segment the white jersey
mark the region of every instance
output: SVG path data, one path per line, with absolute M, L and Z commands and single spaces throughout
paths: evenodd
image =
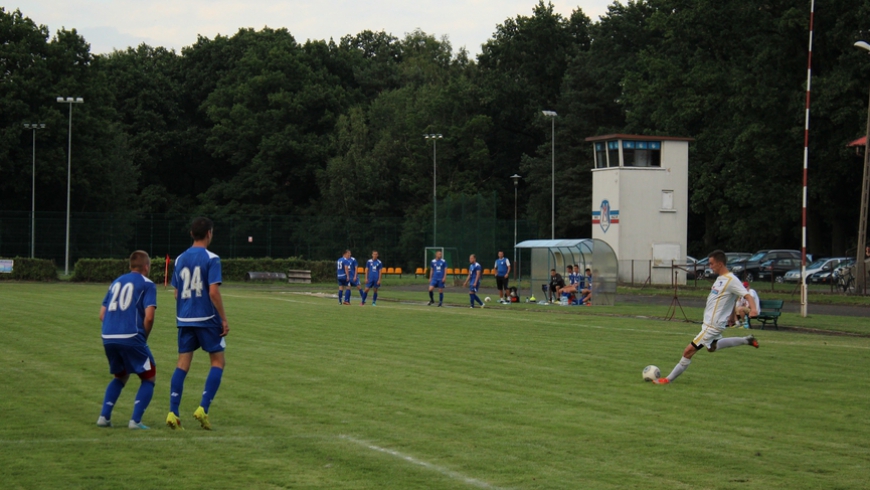
M 733 313 L 737 300 L 748 293 L 741 283 L 731 272 L 719 276 L 713 284 L 710 294 L 708 296 L 703 319 L 704 326 L 719 329 L 727 328 L 727 323 L 731 314 Z

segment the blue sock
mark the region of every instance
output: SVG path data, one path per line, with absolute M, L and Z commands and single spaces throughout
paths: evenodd
M 377 291 L 375 291 L 373 295 L 373 303 L 375 303 L 377 301 L 378 295 Z
M 101 414 L 104 417 L 109 421 L 111 418 L 112 411 L 124 387 L 124 383 L 118 378 L 114 378 L 108 385 L 105 393 L 104 402 Z
M 474 300 L 478 302 L 479 304 L 483 305 L 483 301 L 479 298 L 477 294 L 474 294 L 473 296 Z
M 338 300 L 339 304 L 342 304 L 343 296 L 343 291 L 340 289 L 339 288 L 338 295 Z
M 474 295 L 472 294 L 469 296 L 470 302 L 471 307 L 474 307 L 475 302 Z
M 435 302 L 434 301 L 434 293 L 433 291 L 429 291 L 430 302 L 431 301 Z
M 351 290 L 349 288 L 345 290 L 344 297 L 344 302 L 345 302 L 349 303 L 351 294 Z
M 137 393 L 133 411 L 132 420 L 137 423 L 141 422 L 144 413 L 150 403 L 153 396 L 155 385 L 154 381 L 143 381 Z
M 366 296 L 363 289 L 361 288 L 357 291 L 359 291 L 359 294 L 362 301 L 364 301 Z
M 443 292 L 441 293 L 439 293 L 439 304 L 441 304 L 443 303 L 443 299 L 444 295 Z
M 186 379 L 187 372 L 181 369 L 176 367 L 171 380 L 170 411 L 179 417 L 179 408 L 181 400 L 185 377 Z
M 205 412 L 208 413 L 210 405 L 216 394 L 219 388 L 221 381 L 223 370 L 224 369 L 212 366 L 210 370 L 205 385 L 205 387 L 200 405 L 204 408 Z

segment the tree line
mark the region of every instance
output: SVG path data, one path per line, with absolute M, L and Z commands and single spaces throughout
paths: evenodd
M 448 39 L 417 30 L 400 36 L 368 30 L 339 39 L 298 41 L 285 28 L 241 29 L 232 36 L 201 37 L 180 52 L 144 44 L 104 55 L 93 55 L 86 40 L 73 29 L 53 33 L 18 11 L 0 10 L 0 211 L 30 210 L 32 133 L 22 123 L 41 122 L 48 126 L 37 133 L 37 211 L 63 211 L 66 207 L 67 105 L 54 102 L 57 96 L 84 97 L 73 109 L 72 211 L 205 214 L 219 218 L 237 215 L 290 215 L 352 218 L 401 217 L 412 227 L 432 227 L 432 143 L 422 136 L 437 133 L 438 197 L 496 192 L 500 219 L 513 218 L 513 173 L 521 174 L 519 216 L 540 224 L 541 236 L 550 235 L 551 123 L 540 111 L 555 110 L 556 234 L 562 237 L 591 237 L 591 147 L 586 136 L 615 133 L 691 136 L 689 250 L 697 255 L 716 247 L 742 251 L 799 245 L 809 3 L 778 0 L 643 0 L 613 3 L 596 23 L 578 9 L 566 18 L 541 0 L 529 13 L 504 20 L 474 60 L 465 49 L 454 50 Z M 870 78 L 870 59 L 852 43 L 870 37 L 863 25 L 870 16 L 870 3 L 856 0 L 835 0 L 817 5 L 814 38 L 808 217 L 810 252 L 839 255 L 855 245 L 863 159 L 845 144 L 864 134 Z

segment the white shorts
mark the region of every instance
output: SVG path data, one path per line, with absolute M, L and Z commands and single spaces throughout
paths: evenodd
M 713 342 L 723 338 L 722 333 L 724 329 L 704 324 L 699 334 L 693 339 L 692 344 L 697 347 L 703 346 L 709 349 L 712 345 Z

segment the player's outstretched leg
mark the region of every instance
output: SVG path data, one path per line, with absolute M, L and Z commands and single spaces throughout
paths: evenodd
M 691 362 L 691 358 L 682 357 L 681 359 L 668 376 L 664 378 L 660 378 L 654 381 L 655 384 L 668 384 L 673 381 L 685 371 L 688 367 Z
M 103 406 L 100 417 L 98 419 L 97 424 L 98 426 L 107 428 L 112 427 L 111 419 L 112 411 L 125 385 L 123 378 L 115 377 L 108 385 L 105 393 Z
M 724 338 L 717 341 L 716 346 L 716 350 L 742 345 L 750 345 L 756 348 L 759 346 L 758 342 L 753 335 L 745 337 L 738 337 Z

